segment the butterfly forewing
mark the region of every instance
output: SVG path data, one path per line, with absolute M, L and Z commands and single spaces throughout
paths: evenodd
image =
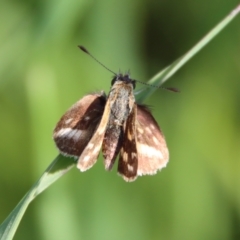
M 62 117 L 55 127 L 53 137 L 56 144 L 62 154 L 72 156 L 78 158 L 88 143 L 96 129 L 100 121 L 103 114 L 104 108 L 106 102 L 106 98 L 104 94 L 91 94 L 87 95 L 80 100 L 69 109 Z
M 104 112 L 101 119 L 100 123 L 91 139 L 82 153 L 78 160 L 77 166 L 81 171 L 85 171 L 92 167 L 96 162 L 101 148 L 104 136 L 109 118 L 110 112 L 110 101 L 108 100 L 105 106 Z
M 136 138 L 135 127 L 136 111 L 137 109 L 135 104 L 132 110 L 124 125 L 122 147 L 120 151 L 120 154 L 118 166 L 118 170 L 119 174 L 123 177 L 125 181 L 133 181 L 137 178 L 138 160 L 137 147 L 136 142 L 137 140 Z
M 116 158 L 119 153 L 120 149 L 121 148 L 123 139 L 122 138 L 122 126 L 115 125 L 114 132 L 113 129 L 110 127 L 108 127 L 105 134 L 102 146 L 102 153 L 103 153 L 105 169 L 107 170 L 111 170 L 115 162 Z
M 169 154 L 168 150 L 164 136 L 155 120 L 152 116 L 149 110 L 144 106 L 138 105 L 137 108 L 136 129 L 137 141 L 138 165 L 137 173 L 139 176 L 147 174 L 155 174 L 157 171 L 166 166 L 169 158 Z

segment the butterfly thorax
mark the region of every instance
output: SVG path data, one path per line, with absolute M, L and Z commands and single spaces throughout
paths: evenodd
M 110 115 L 105 135 L 103 145 L 103 153 L 105 160 L 105 166 L 110 169 L 111 168 L 118 153 L 122 145 L 122 137 L 124 125 L 127 119 L 133 108 L 135 101 L 133 90 L 135 86 L 135 80 L 130 79 L 129 75 L 124 75 L 118 74 L 112 81 L 112 87 L 108 97 L 108 99 L 110 102 Z
M 110 104 L 112 120 L 119 125 L 122 125 L 129 115 L 131 111 L 135 101 L 133 90 L 135 83 L 135 81 L 129 78 L 129 75 L 124 75 L 124 76 L 120 74 L 113 79 L 112 83 L 112 87 L 108 97 Z M 110 120 L 109 123 L 111 123 Z

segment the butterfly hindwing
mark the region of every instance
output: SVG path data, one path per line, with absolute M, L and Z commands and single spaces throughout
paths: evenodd
M 132 110 L 125 123 L 123 127 L 123 138 L 122 147 L 120 151 L 120 154 L 118 166 L 118 171 L 125 181 L 133 181 L 137 178 L 138 160 L 137 147 L 136 140 L 137 142 L 136 135 L 135 126 L 135 122 L 137 110 L 136 105 L 134 105 Z
M 169 158 L 169 154 L 165 139 L 163 134 L 157 123 L 146 106 L 138 105 L 137 106 L 136 130 L 137 140 L 138 165 L 137 175 L 155 174 L 159 170 L 166 166 Z

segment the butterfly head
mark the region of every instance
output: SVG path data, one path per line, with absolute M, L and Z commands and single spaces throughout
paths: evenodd
M 124 74 L 118 73 L 120 74 L 115 75 L 111 82 L 111 86 L 112 86 L 117 82 L 122 82 L 126 84 L 132 84 L 134 90 L 136 83 L 136 81 L 130 78 L 130 75 L 128 73 L 123 75 Z

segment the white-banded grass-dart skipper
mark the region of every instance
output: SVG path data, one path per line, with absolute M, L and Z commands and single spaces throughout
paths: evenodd
M 118 166 L 118 172 L 126 182 L 134 181 L 139 176 L 148 174 L 152 175 L 166 166 L 169 159 L 169 153 L 163 133 L 147 107 L 136 103 L 133 91 L 137 81 L 130 78 L 129 74 L 116 74 L 107 68 L 87 51 L 83 46 L 79 46 L 80 49 L 89 55 L 108 70 L 114 74 L 111 84 L 111 89 L 107 97 L 104 92 L 89 94 L 85 96 L 72 106 L 61 118 L 54 130 L 53 138 L 61 154 L 77 158 L 77 166 L 81 171 L 85 171 L 92 167 L 96 162 L 102 147 L 105 169 L 111 170 L 118 155 L 119 155 Z M 165 88 L 171 91 L 177 91 L 177 89 L 171 88 Z

